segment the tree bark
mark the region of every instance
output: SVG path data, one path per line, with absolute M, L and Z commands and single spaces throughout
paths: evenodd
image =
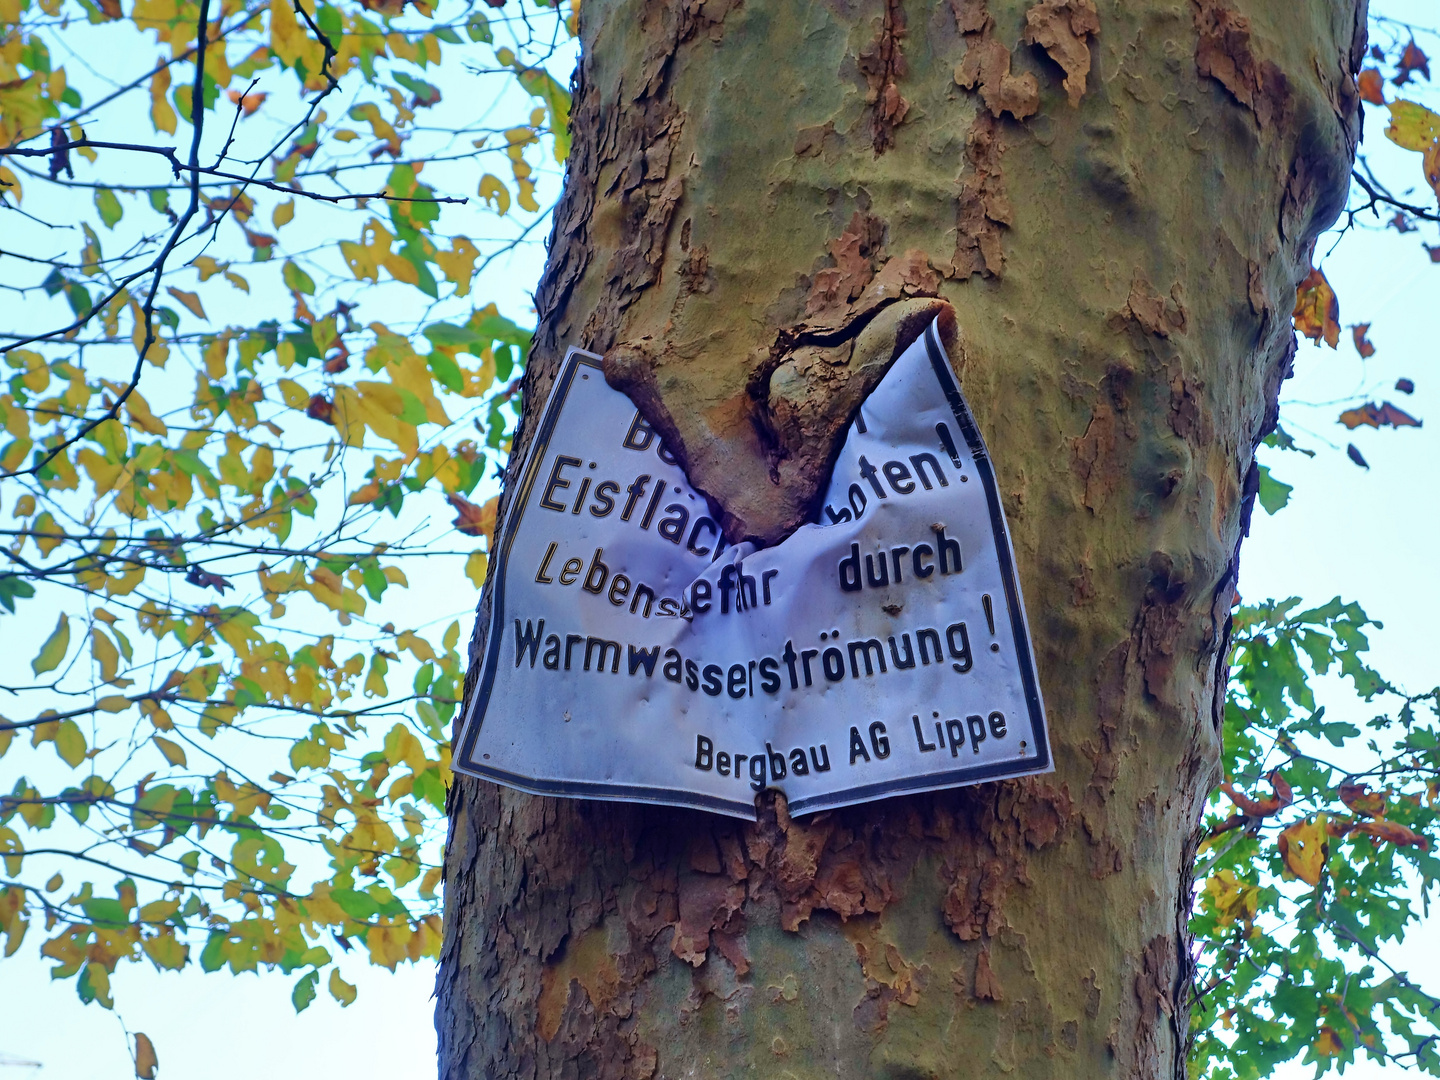
M 1214 781 L 1238 553 L 1257 485 L 1253 449 L 1270 426 L 1295 347 L 1289 315 L 1317 235 L 1342 208 L 1359 128 L 1355 75 L 1364 48 L 1365 4 L 1354 0 L 989 0 L 848 0 L 779 4 L 747 0 L 586 0 L 573 114 L 574 144 L 538 300 L 539 327 L 525 382 L 526 417 L 536 414 L 568 344 L 605 353 L 607 378 L 630 394 L 723 513 L 730 537 L 776 541 L 808 516 L 852 412 L 879 376 L 917 298 L 942 297 L 957 314 L 956 370 L 994 458 L 1014 541 L 1052 731 L 1054 775 L 879 802 L 797 821 L 763 795 L 757 825 L 645 806 L 543 799 L 460 778 L 453 792 L 437 1023 L 442 1077 L 929 1077 L 970 1075 L 1183 1077 L 1190 979 L 1187 922 L 1198 813 Z

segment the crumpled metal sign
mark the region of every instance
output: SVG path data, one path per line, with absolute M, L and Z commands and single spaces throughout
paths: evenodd
M 853 419 L 816 520 L 770 548 L 727 544 L 708 506 L 625 395 L 607 386 L 595 355 L 573 348 L 561 365 L 493 556 L 491 618 L 482 668 L 456 747 L 455 769 L 537 794 L 663 803 L 753 818 L 757 791 L 779 789 L 793 815 L 910 792 L 1045 772 L 1052 767 L 1044 713 L 1013 555 L 990 461 L 933 324 L 893 365 Z

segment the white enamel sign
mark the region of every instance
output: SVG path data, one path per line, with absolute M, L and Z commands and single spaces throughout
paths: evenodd
M 796 814 L 910 792 L 1049 771 L 1052 759 L 1013 555 L 990 462 L 933 326 L 899 358 L 860 408 L 834 469 L 819 516 L 774 547 L 726 546 L 707 505 L 625 395 L 607 386 L 596 356 L 573 349 L 564 361 L 532 443 L 491 571 L 492 614 L 483 666 L 454 756 L 458 770 L 538 794 L 664 803 L 753 818 L 757 790 L 779 788 Z

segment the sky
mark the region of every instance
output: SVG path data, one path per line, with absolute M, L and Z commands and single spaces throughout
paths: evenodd
M 1288 506 L 1272 517 L 1258 510 L 1242 553 L 1241 594 L 1248 602 L 1294 595 L 1318 604 L 1336 595 L 1358 602 L 1385 627 L 1371 636 L 1373 664 L 1391 680 L 1416 691 L 1440 682 L 1433 621 L 1440 606 L 1436 535 L 1440 532 L 1440 381 L 1429 322 L 1440 276 L 1413 235 L 1355 230 L 1323 264 L 1341 302 L 1341 323 L 1369 322 L 1376 355 L 1362 361 L 1344 334 L 1338 351 L 1301 342 L 1294 378 L 1282 387 L 1282 422 L 1298 441 L 1318 451 L 1314 458 L 1267 449 L 1261 457 L 1277 478 L 1295 486 Z M 290 981 L 280 976 L 207 976 L 194 969 L 160 975 L 147 966 L 122 964 L 113 981 L 129 1030 L 145 1031 L 155 1043 L 166 1080 L 224 1080 L 261 1075 L 343 1075 L 357 1079 L 430 1076 L 434 1071 L 433 965 L 402 966 L 395 975 L 352 961 L 342 971 L 361 993 L 347 1010 L 322 993 L 306 1013 L 296 1016 L 289 1000 Z M 118 1014 L 78 1002 L 72 981 L 52 983 L 31 941 L 18 955 L 0 963 L 0 1080 L 31 1075 L 49 1080 L 116 1080 L 133 1074 Z M 1418 429 L 1347 432 L 1333 422 L 1340 405 L 1356 396 L 1392 401 L 1417 417 L 1435 419 Z M 513 317 L 527 314 L 526 287 L 537 279 L 544 251 L 532 241 L 491 270 L 492 292 Z M 1440 925 L 1431 920 L 1386 957 L 1440 994 Z M 1383 115 L 1371 109 L 1364 151 L 1419 178 L 1416 155 L 1398 156 L 1382 138 Z M 1320 697 L 1341 713 L 1357 709 L 1341 687 L 1325 683 Z M 1361 1080 L 1402 1075 L 1401 1069 L 1361 1063 L 1346 1073 Z M 1362 470 L 1344 456 L 1352 441 L 1371 466 Z M 1280 1072 L 1283 1079 L 1312 1075 L 1312 1069 L 1291 1065 Z M 1393 389 L 1402 376 L 1417 385 L 1410 397 Z

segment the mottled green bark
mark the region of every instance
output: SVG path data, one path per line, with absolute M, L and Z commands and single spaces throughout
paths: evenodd
M 1293 351 L 1288 315 L 1314 239 L 1342 204 L 1356 135 L 1364 7 L 1349 0 L 1098 0 L 792 3 L 589 0 L 581 15 L 585 52 L 574 106 L 575 142 L 544 281 L 525 401 L 537 408 L 567 344 L 605 352 L 610 381 L 630 392 L 722 509 L 732 536 L 776 540 L 806 516 L 851 410 L 881 371 L 915 298 L 943 297 L 958 315 L 958 374 L 994 457 L 1010 521 L 1053 734 L 1054 776 L 877 803 L 798 822 L 768 802 L 757 827 L 671 810 L 541 799 L 462 780 L 454 795 L 438 1016 L 443 1077 L 702 1077 L 1181 1076 L 1186 1023 L 1188 875 L 1199 805 L 1215 779 L 1218 702 L 1239 540 L 1254 490 L 1253 457 Z

